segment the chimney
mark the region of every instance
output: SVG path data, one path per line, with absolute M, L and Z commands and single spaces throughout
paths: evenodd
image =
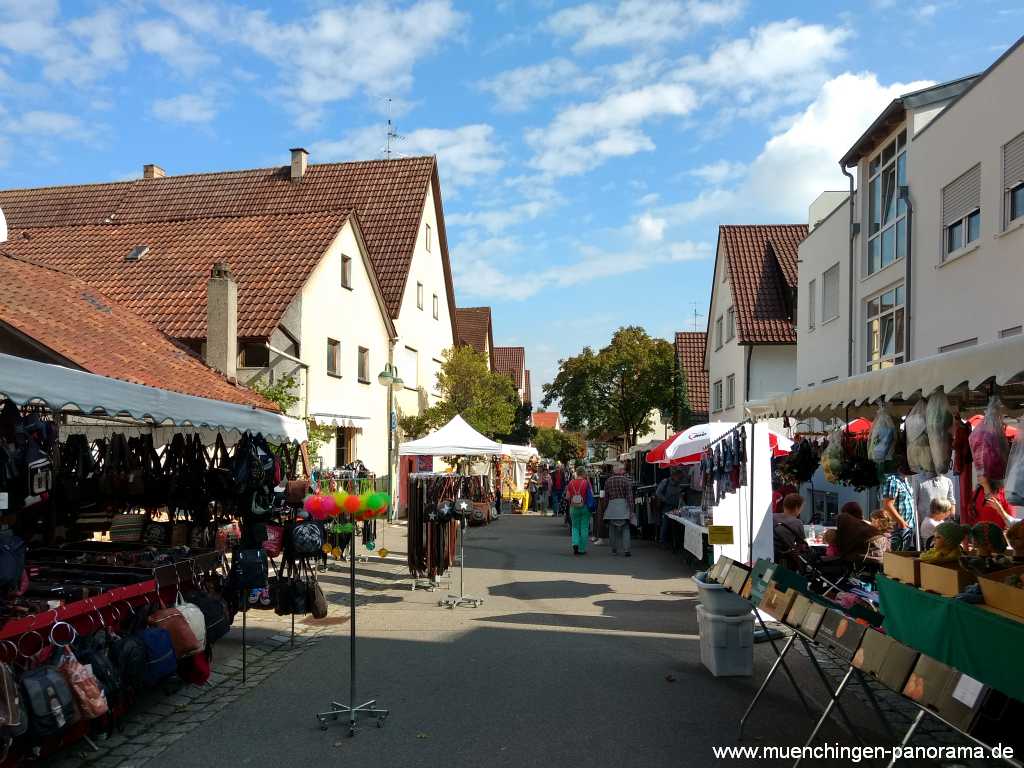
M 143 179 L 149 179 L 164 178 L 166 174 L 165 170 L 157 164 L 145 164 L 143 170 Z
M 299 147 L 290 149 L 291 155 L 291 182 L 299 182 L 303 177 L 307 168 L 309 152 L 306 149 Z
M 207 315 L 206 363 L 225 374 L 228 378 L 234 380 L 237 373 L 237 286 L 226 263 L 217 262 L 213 265 L 207 287 L 208 298 Z

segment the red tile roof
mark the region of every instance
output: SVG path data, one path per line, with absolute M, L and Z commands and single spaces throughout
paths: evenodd
M 790 294 L 797 286 L 797 253 L 799 243 L 807 236 L 808 228 L 803 224 L 791 225 L 724 225 L 719 228 L 720 248 L 725 253 L 729 279 L 737 314 L 737 333 L 741 344 L 796 344 L 796 333 L 792 323 Z
M 675 344 L 676 354 L 686 379 L 688 400 L 690 409 L 693 413 L 706 415 L 708 411 L 708 398 L 709 380 L 708 373 L 704 367 L 704 356 L 707 332 L 675 332 Z
M 428 190 L 432 187 L 438 219 L 438 238 L 449 295 L 449 307 L 454 304 L 436 160 L 433 156 L 397 159 L 309 165 L 301 182 L 290 181 L 290 166 L 238 171 L 182 175 L 104 184 L 8 190 L 0 191 L 0 205 L 12 230 L 42 227 L 96 225 L 104 223 L 149 223 L 225 217 L 259 217 L 282 213 L 303 214 L 355 210 L 391 317 L 398 317 Z
M 456 317 L 457 342 L 462 345 L 469 346 L 482 354 L 487 354 L 488 346 L 493 353 L 493 338 L 491 311 L 490 307 L 472 307 L 455 309 Z M 493 354 L 492 353 L 490 362 L 493 368 Z
M 558 428 L 560 412 L 536 412 L 532 414 L 532 422 L 534 427 L 541 428 Z
M 78 278 L 0 254 L 0 281 L 5 287 L 0 293 L 0 322 L 31 338 L 71 364 L 89 372 L 125 381 L 192 395 L 277 411 L 277 406 L 247 388 L 233 384 L 130 310 Z
M 494 371 L 510 375 L 517 389 L 523 388 L 525 360 L 525 347 L 494 347 Z
M 348 217 L 340 212 L 313 214 L 292 214 L 113 225 L 89 225 L 36 229 L 14 235 L 2 248 L 14 256 L 73 274 L 151 322 L 169 336 L 182 339 L 201 339 L 206 337 L 206 285 L 213 262 L 226 261 L 238 283 L 238 327 L 239 337 L 268 338 Z M 124 259 L 139 244 L 150 247 L 137 263 Z

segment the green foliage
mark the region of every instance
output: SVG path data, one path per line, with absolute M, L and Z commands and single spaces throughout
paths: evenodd
M 438 374 L 438 389 L 441 395 L 440 401 L 420 415 L 403 417 L 399 423 L 407 438 L 419 437 L 444 425 L 456 415 L 460 415 L 480 433 L 492 439 L 512 432 L 515 422 L 517 402 L 514 385 L 510 377 L 488 370 L 486 357 L 469 347 L 459 346 L 444 350 L 442 366 Z
M 579 355 L 560 361 L 560 368 L 554 382 L 544 385 L 543 405 L 548 406 L 558 399 L 563 421 L 569 429 L 580 430 L 593 439 L 604 434 L 625 435 L 632 446 L 639 435 L 651 429 L 650 414 L 655 410 L 665 413 L 673 413 L 674 350 L 668 341 L 650 337 L 642 327 L 630 326 L 616 331 L 609 344 L 596 353 L 589 347 L 584 348 Z
M 319 454 L 324 444 L 335 438 L 336 434 L 336 427 L 329 425 L 320 426 L 312 419 L 307 419 L 307 448 L 310 462 L 312 466 L 317 466 L 319 462 Z M 325 457 L 325 466 L 334 466 L 334 458 L 330 457 Z
M 582 437 L 577 433 L 566 432 L 552 428 L 541 427 L 536 429 L 533 439 L 533 444 L 543 458 L 567 462 L 584 458 L 586 454 L 586 445 Z
M 688 387 L 685 372 L 680 364 L 678 356 L 674 355 L 673 383 L 672 396 L 672 407 L 671 416 L 668 420 L 672 425 L 675 431 L 681 431 L 690 425 L 692 414 L 688 398 Z
M 514 411 L 514 416 L 512 428 L 508 433 L 496 435 L 496 439 L 502 442 L 517 445 L 525 445 L 530 443 L 534 437 L 536 430 L 532 425 L 532 404 L 528 403 L 519 404 L 518 399 L 515 395 L 512 404 Z
M 277 405 L 283 413 L 288 413 L 300 398 L 296 393 L 298 389 L 298 383 L 294 376 L 288 375 L 279 378 L 273 385 L 263 377 L 258 378 L 250 384 L 250 388 L 259 394 Z

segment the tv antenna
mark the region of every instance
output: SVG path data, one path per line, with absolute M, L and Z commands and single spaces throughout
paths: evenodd
M 690 302 L 692 308 L 693 314 L 693 325 L 692 330 L 696 332 L 700 330 L 699 325 L 699 318 L 704 316 L 698 311 L 698 303 L 695 301 Z
M 391 116 L 392 99 L 389 97 L 387 100 L 387 127 L 386 134 L 385 157 L 386 161 L 392 159 L 392 142 L 401 140 L 405 138 L 396 132 Z

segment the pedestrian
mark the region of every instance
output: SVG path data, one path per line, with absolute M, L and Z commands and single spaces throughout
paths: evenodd
M 569 481 L 569 476 L 564 467 L 560 460 L 551 476 L 551 504 L 553 512 L 557 515 L 560 513 L 562 500 L 565 489 Z
M 618 463 L 613 466 L 613 474 L 603 486 L 603 493 L 599 510 L 609 527 L 609 541 L 613 556 L 621 549 L 625 557 L 631 557 L 630 544 L 631 535 L 630 526 L 635 523 L 635 516 L 632 480 L 625 473 L 625 464 Z
M 956 515 L 956 500 L 952 480 L 946 475 L 929 472 L 924 472 L 914 478 L 916 482 L 915 493 L 915 509 L 920 511 L 922 531 L 929 516 L 933 499 L 942 498 L 949 501 L 953 511 L 952 516 Z M 926 539 L 922 532 L 921 540 L 923 545 Z
M 893 473 L 886 476 L 881 489 L 882 510 L 894 526 L 891 536 L 893 551 L 909 551 L 915 548 L 915 537 L 917 525 L 914 504 L 914 495 L 906 478 L 911 474 L 909 467 L 904 463 Z
M 662 480 L 656 488 L 655 495 L 661 517 L 659 533 L 659 543 L 666 546 L 669 542 L 669 534 L 671 521 L 666 513 L 679 509 L 682 504 L 686 487 L 685 476 L 682 467 L 671 467 L 669 477 Z
M 548 503 L 551 486 L 551 476 L 546 464 L 540 468 L 538 483 L 538 499 L 537 510 L 546 514 L 548 510 Z
M 586 555 L 586 550 L 592 509 L 594 502 L 593 492 L 583 467 L 578 467 L 576 471 L 576 478 L 569 482 L 566 489 L 566 495 L 569 501 L 569 511 L 571 522 L 571 532 L 572 548 L 575 555 Z

